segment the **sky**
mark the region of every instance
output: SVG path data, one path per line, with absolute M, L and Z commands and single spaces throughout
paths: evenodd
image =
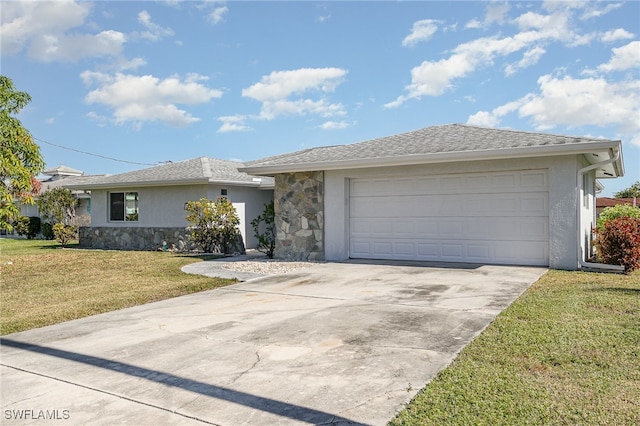
M 443 124 L 459 123 L 489 127 L 622 140 L 626 177 L 603 181 L 605 197 L 640 180 L 640 1 L 623 2 L 459 1 L 362 1 L 232 2 L 130 1 L 3 1 L 0 5 L 1 73 L 13 80 L 16 89 L 31 94 L 32 102 L 17 116 L 38 142 L 48 168 L 64 165 L 92 174 L 116 174 L 159 164 L 207 156 L 226 160 L 247 161 L 313 147 L 353 143 Z

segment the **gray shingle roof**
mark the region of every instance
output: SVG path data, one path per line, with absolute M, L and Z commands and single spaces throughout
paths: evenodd
M 206 157 L 202 157 L 174 163 L 170 163 L 139 170 L 113 175 L 82 178 L 76 178 L 68 187 L 83 188 L 134 185 L 165 185 L 205 183 L 224 183 L 254 186 L 268 186 L 273 184 L 273 179 L 268 177 L 260 177 L 245 173 L 238 170 L 245 163 L 222 160 Z M 260 182 L 255 179 L 260 178 Z
M 487 128 L 456 124 L 450 124 L 425 128 L 411 132 L 345 145 L 319 147 L 266 158 L 246 163 L 243 171 L 258 172 L 261 168 L 272 169 L 279 167 L 309 165 L 320 166 L 324 163 L 352 162 L 396 158 L 422 157 L 441 154 L 490 152 L 504 150 L 513 150 L 551 146 L 565 146 L 607 142 L 615 142 L 599 139 Z

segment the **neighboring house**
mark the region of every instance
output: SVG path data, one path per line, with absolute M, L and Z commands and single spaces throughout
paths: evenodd
M 596 217 L 600 217 L 601 212 L 606 208 L 615 206 L 621 204 L 632 205 L 640 208 L 640 205 L 637 198 L 619 198 L 598 197 L 596 200 Z
M 227 197 L 235 207 L 240 219 L 240 229 L 246 248 L 253 248 L 257 243 L 249 222 L 262 213 L 265 204 L 273 200 L 273 178 L 252 176 L 238 170 L 242 163 L 203 157 L 190 160 L 162 165 L 120 174 L 74 181 L 68 189 L 91 191 L 92 215 L 91 226 L 80 229 L 80 245 L 84 247 L 107 249 L 136 249 L 143 250 L 156 249 L 162 246 L 163 240 L 170 248 L 173 244 L 181 248 L 186 240 L 186 217 L 185 204 L 189 201 L 196 201 L 202 198 L 215 199 L 221 196 Z
M 275 256 L 279 258 L 341 260 L 350 258 L 414 260 L 548 266 L 552 268 L 575 270 L 591 255 L 591 231 L 595 221 L 596 179 L 618 177 L 624 174 L 620 141 L 493 129 L 454 124 L 433 127 L 349 145 L 319 147 L 249 162 L 241 171 L 275 177 L 275 203 L 277 236 Z
M 41 184 L 40 194 L 52 188 L 63 187 L 79 179 L 87 179 L 83 172 L 63 165 L 43 171 L 43 174 L 50 177 L 38 179 Z M 84 191 L 72 191 L 73 196 L 78 199 L 78 205 L 76 208 L 76 216 L 84 216 L 89 217 L 91 210 L 91 202 L 90 195 Z M 32 205 L 26 204 L 20 204 L 20 211 L 22 216 L 35 216 L 40 217 L 40 213 L 37 204 Z

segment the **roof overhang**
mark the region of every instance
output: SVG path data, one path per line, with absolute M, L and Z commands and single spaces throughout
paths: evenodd
M 249 187 L 256 187 L 262 189 L 273 189 L 274 184 L 266 184 L 261 181 L 241 181 L 223 180 L 201 179 L 195 179 L 191 180 L 144 181 L 118 182 L 101 182 L 93 183 L 89 182 L 84 184 L 80 183 L 64 185 L 65 188 L 77 190 L 104 189 L 123 189 L 130 188 L 153 187 L 179 186 L 202 185 L 218 184 L 223 185 Z
M 269 164 L 250 166 L 237 169 L 245 173 L 269 176 L 285 173 L 320 170 L 332 170 L 413 165 L 468 161 L 495 160 L 584 154 L 591 165 L 607 159 L 615 158 L 617 152 L 621 153 L 617 161 L 596 171 L 596 178 L 610 178 L 624 175 L 621 141 L 604 140 L 600 142 L 596 142 L 585 144 L 567 144 L 485 150 L 448 152 L 443 152 L 424 154 L 374 158 L 345 159 L 304 163 L 279 164 L 269 165 Z

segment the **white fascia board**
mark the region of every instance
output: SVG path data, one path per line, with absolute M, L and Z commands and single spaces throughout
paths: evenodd
M 201 185 L 205 185 L 209 183 L 209 179 L 197 179 L 195 180 L 184 180 L 178 181 L 174 180 L 166 181 L 140 181 L 118 182 L 111 182 L 88 184 L 65 185 L 66 188 L 73 189 L 104 189 L 115 188 L 113 189 L 136 187 L 174 186 L 180 186 L 196 184 Z
M 382 167 L 466 161 L 493 160 L 578 154 L 606 151 L 613 157 L 612 150 L 616 149 L 621 150 L 621 141 L 604 141 L 583 145 L 553 145 L 518 148 L 512 148 L 493 150 L 448 152 L 365 159 L 323 161 L 306 163 L 248 167 L 238 169 L 246 173 L 271 176 L 280 173 L 325 170 L 335 170 L 357 168 Z M 623 172 L 621 160 L 616 168 L 618 172 Z
M 174 186 L 203 185 L 215 184 L 235 186 L 252 187 L 273 187 L 273 185 L 265 185 L 260 182 L 237 181 L 233 180 L 206 179 L 182 180 L 152 181 L 142 181 L 120 182 L 102 183 L 82 185 L 65 185 L 66 188 L 73 189 L 117 189 L 139 187 L 151 187 Z

